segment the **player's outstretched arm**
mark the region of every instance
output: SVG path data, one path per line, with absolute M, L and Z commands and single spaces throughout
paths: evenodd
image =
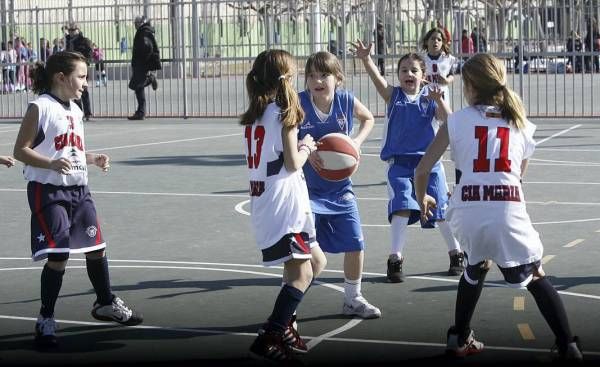
M 370 55 L 373 46 L 372 42 L 367 46 L 364 45 L 361 40 L 356 40 L 356 42 L 350 44 L 355 48 L 352 51 L 362 62 L 371 80 L 375 86 L 378 93 L 384 100 L 386 104 L 390 101 L 393 91 L 393 87 L 388 84 L 386 79 L 382 76 L 381 76 L 377 67 L 371 58 Z
M 428 96 L 428 97 L 432 99 L 436 102 L 437 106 L 435 113 L 435 118 L 445 123 L 447 122 L 448 117 L 452 112 L 449 106 L 443 97 L 443 92 L 441 88 L 437 85 L 429 86 L 430 90 Z
M 110 166 L 109 164 L 110 158 L 105 154 L 86 153 L 86 158 L 87 162 L 91 162 L 95 165 L 101 168 L 103 172 L 107 172 L 109 170 Z
M 0 164 L 5 166 L 8 168 L 14 166 L 15 162 L 15 160 L 10 156 L 0 156 Z

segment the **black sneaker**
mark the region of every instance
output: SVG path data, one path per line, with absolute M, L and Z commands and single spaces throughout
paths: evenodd
M 299 334 L 296 320 L 297 318 L 296 314 L 294 314 L 291 319 L 283 335 L 283 341 L 286 346 L 294 352 L 297 353 L 304 354 L 308 352 L 308 348 L 306 344 Z M 267 326 L 266 322 L 260 327 L 258 331 L 258 335 L 264 334 Z
M 453 276 L 457 276 L 461 275 L 464 271 L 465 267 L 465 257 L 463 252 L 460 252 L 453 255 L 449 255 L 450 257 L 450 264 L 448 272 L 448 275 Z
M 251 346 L 249 353 L 251 357 L 256 359 L 275 362 L 282 362 L 291 361 L 292 357 L 289 349 L 285 345 L 283 339 L 283 334 L 272 331 L 264 331 L 263 333 L 258 335 Z
M 558 361 L 566 361 L 583 362 L 583 356 L 581 350 L 580 341 L 578 336 L 574 336 L 571 342 L 566 345 L 561 346 L 556 342 L 555 346 L 558 351 Z
M 387 280 L 392 283 L 404 282 L 405 278 L 402 267 L 404 258 L 398 258 L 398 256 L 394 254 L 389 256 L 387 263 Z
M 55 348 L 59 345 L 56 337 L 56 330 L 57 326 L 54 318 L 45 318 L 39 315 L 35 327 L 35 338 L 34 340 L 37 347 L 44 348 Z
M 143 317 L 134 311 L 125 304 L 123 300 L 118 297 L 114 296 L 111 304 L 105 305 L 101 305 L 97 302 L 94 303 L 91 314 L 95 319 L 103 321 L 114 321 L 129 326 L 137 325 L 143 322 Z
M 144 120 L 145 116 L 144 113 L 142 113 L 138 111 L 137 110 L 134 114 L 134 115 L 127 117 L 129 121 L 130 120 Z

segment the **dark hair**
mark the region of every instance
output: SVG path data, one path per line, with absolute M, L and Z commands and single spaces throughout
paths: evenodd
M 246 81 L 246 85 L 249 101 L 249 106 L 246 112 L 241 115 L 240 122 L 243 125 L 251 125 L 262 116 L 268 104 L 274 101 L 281 109 L 281 123 L 287 127 L 297 126 L 301 123 L 304 117 L 303 111 L 299 103 L 298 96 L 291 79 L 296 72 L 295 61 L 291 54 L 283 50 L 276 50 L 272 49 L 260 53 L 254 61 L 251 71 L 247 74 Z
M 441 48 L 444 53 L 449 54 L 450 54 L 450 49 L 448 44 L 448 40 L 444 31 L 442 28 L 437 28 L 437 27 L 429 30 L 425 35 L 422 41 L 422 49 L 427 51 L 428 47 L 428 41 L 432 36 L 435 33 L 439 33 L 442 39 L 442 46 Z
M 29 74 L 32 81 L 32 89 L 35 94 L 40 94 L 51 90 L 54 75 L 60 73 L 67 75 L 71 74 L 75 69 L 77 62 L 81 62 L 86 63 L 86 59 L 80 52 L 61 51 L 51 55 L 45 63 L 38 62 L 30 69 Z
M 411 60 L 416 61 L 420 64 L 419 65 L 424 75 L 426 71 L 426 66 L 424 58 L 419 54 L 417 53 L 412 52 L 402 56 L 398 61 L 397 66 L 397 73 L 399 77 L 400 67 L 400 66 L 403 61 L 407 59 Z
M 309 56 L 306 62 L 305 69 L 305 84 L 309 74 L 313 71 L 331 74 L 340 82 L 344 82 L 344 77 L 343 70 L 339 61 L 337 57 L 331 53 L 326 51 L 320 51 Z

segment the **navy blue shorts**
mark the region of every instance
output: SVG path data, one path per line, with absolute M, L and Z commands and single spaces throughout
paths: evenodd
M 302 232 L 300 233 L 290 233 L 283 236 L 278 242 L 271 246 L 262 250 L 263 265 L 268 266 L 272 266 L 287 262 L 288 260 L 295 259 L 312 259 L 311 248 L 312 242 L 307 233 Z
M 339 214 L 314 214 L 315 220 L 316 238 L 322 251 L 329 253 L 340 253 L 361 251 L 365 248 L 363 235 L 360 222 L 359 211 Z
M 101 233 L 94 202 L 87 186 L 57 186 L 49 184 L 43 184 L 31 181 L 27 186 L 27 192 L 29 204 L 31 211 L 31 245 L 32 257 L 34 261 L 42 260 L 47 257 L 49 253 L 85 253 L 102 249 L 107 247 Z
M 541 267 L 541 261 L 537 261 L 532 263 L 519 265 L 519 266 L 505 268 L 498 266 L 505 280 L 510 287 L 523 288 L 527 286 L 532 280 L 534 272 Z M 480 278 L 482 262 L 472 265 L 467 265 L 465 272 L 465 279 L 472 284 L 477 284 Z

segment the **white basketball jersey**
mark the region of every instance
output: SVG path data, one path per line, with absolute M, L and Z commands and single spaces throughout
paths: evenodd
M 295 233 L 306 232 L 311 239 L 315 237 L 314 223 L 311 210 L 306 183 L 301 169 L 294 172 L 288 172 L 284 165 L 282 134 L 283 127 L 280 121 L 280 109 L 275 103 L 271 103 L 266 109 L 262 117 L 253 124 L 245 126 L 244 143 L 250 182 L 251 214 L 252 224 L 257 244 L 261 250 L 272 246 L 288 233 Z
M 48 94 L 43 94 L 31 102 L 38 107 L 38 132 L 32 149 L 42 155 L 54 160 L 62 158 L 68 159 L 71 163 L 72 168 L 69 174 L 63 175 L 53 170 L 25 165 L 24 170 L 25 180 L 51 184 L 59 186 L 87 185 L 88 180 L 83 123 L 83 112 L 72 100 L 68 109 Z
M 527 212 L 521 184 L 521 165 L 523 160 L 528 158 L 533 154 L 535 147 L 533 136 L 536 126 L 527 121 L 525 128 L 520 130 L 511 126 L 501 118 L 498 109 L 488 106 L 477 106 L 466 108 L 450 115 L 448 122 L 449 139 L 452 158 L 456 166 L 462 173 L 451 197 L 447 219 L 453 232 L 468 256 L 468 264 L 475 264 L 489 258 L 502 267 L 512 267 L 537 261 L 542 258 L 543 248 L 537 232 L 533 227 Z
M 441 75 L 447 77 L 452 72 L 454 68 L 456 63 L 456 59 L 454 56 L 442 53 L 437 60 L 431 59 L 428 54 L 425 54 L 423 58 L 424 58 L 426 67 L 425 79 L 431 83 L 437 83 L 436 75 Z M 447 102 L 450 100 L 449 89 L 448 85 L 439 85 L 444 93 L 444 98 Z

